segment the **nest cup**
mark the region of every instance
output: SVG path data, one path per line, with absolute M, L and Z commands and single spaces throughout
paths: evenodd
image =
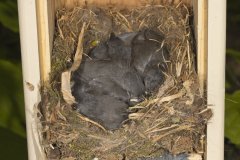
M 42 85 L 42 103 L 38 106 L 43 116 L 40 116 L 42 128 L 41 137 L 42 142 L 47 158 L 52 159 L 92 159 L 96 158 L 109 160 L 120 159 L 127 159 L 150 158 L 160 157 L 167 154 L 174 155 L 184 154 L 188 155 L 193 154 L 204 158 L 206 137 L 206 125 L 212 114 L 211 110 L 207 109 L 206 100 L 201 91 L 196 71 L 195 56 L 195 47 L 191 20 L 193 12 L 190 6 L 180 3 L 177 5 L 152 5 L 124 8 L 87 6 L 83 7 L 76 7 L 72 9 L 59 9 L 56 14 L 56 20 L 53 49 L 51 59 L 52 65 L 49 83 Z M 128 32 L 137 32 L 145 29 L 150 29 L 163 34 L 165 38 L 161 45 L 167 48 L 170 54 L 170 59 L 167 63 L 167 70 L 165 73 L 165 82 L 160 87 L 156 93 L 142 102 L 128 109 L 132 111 L 128 118 L 128 123 L 124 124 L 121 128 L 112 132 L 107 130 L 98 123 L 74 111 L 74 98 L 71 93 L 71 87 L 70 80 L 72 71 L 76 70 L 81 63 L 82 57 L 87 55 L 92 48 L 96 47 L 99 43 L 104 42 L 109 39 L 111 33 L 113 32 L 117 35 Z

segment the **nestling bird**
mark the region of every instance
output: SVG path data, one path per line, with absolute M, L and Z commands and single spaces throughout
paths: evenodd
M 162 45 L 164 37 L 156 32 L 149 30 L 145 30 L 139 32 L 125 33 L 118 36 L 112 34 L 110 38 L 107 42 L 101 44 L 93 49 L 88 55 L 91 58 L 85 57 L 78 70 L 74 72 L 72 79 L 74 82 L 72 89 L 72 93 L 77 102 L 77 109 L 79 112 L 103 125 L 107 129 L 114 130 L 120 127 L 122 122 L 127 119 L 128 115 L 127 111 L 128 107 L 134 105 L 142 100 L 146 92 L 151 92 L 160 86 L 164 81 L 164 76 L 160 67 L 158 66 L 165 63 L 165 61 L 168 57 L 168 52 Z
M 158 86 L 158 85 L 163 83 L 164 79 L 164 76 L 159 66 L 165 64 L 165 63 L 169 58 L 169 54 L 166 48 L 162 45 L 164 37 L 161 35 L 153 31 L 149 30 L 144 30 L 146 31 L 139 32 L 139 33 L 133 40 L 132 60 L 133 66 L 144 78 L 145 89 L 148 91 L 154 91 L 152 90 Z

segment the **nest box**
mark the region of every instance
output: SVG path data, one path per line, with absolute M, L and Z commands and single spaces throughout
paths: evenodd
M 143 4 L 150 4 L 150 1 L 146 0 L 18 0 L 19 16 L 21 42 L 23 74 L 24 80 L 25 105 L 26 111 L 27 136 L 28 142 L 28 154 L 30 160 L 42 160 L 44 156 L 42 151 L 38 133 L 38 125 L 36 122 L 35 114 L 37 114 L 35 109 L 37 104 L 41 101 L 39 87 L 41 83 L 48 80 L 51 67 L 51 54 L 54 35 L 55 21 L 55 15 L 57 10 L 63 8 L 72 8 L 76 6 L 91 5 L 102 6 L 110 4 L 114 6 L 129 7 L 139 6 Z M 213 109 L 213 116 L 207 128 L 207 145 L 206 154 L 207 160 L 224 160 L 224 109 L 225 75 L 225 40 L 226 18 L 226 0 L 166 0 L 152 0 L 157 4 L 162 4 L 166 3 L 172 5 L 177 5 L 180 3 L 184 3 L 193 8 L 194 18 L 194 29 L 196 45 L 197 59 L 197 71 L 202 92 L 206 94 L 208 107 Z

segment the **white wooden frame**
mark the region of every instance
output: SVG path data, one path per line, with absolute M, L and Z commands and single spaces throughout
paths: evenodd
M 211 120 L 208 125 L 207 132 L 207 160 L 224 160 L 224 109 L 225 87 L 225 52 L 226 44 L 225 46 L 226 40 L 226 0 L 209 0 L 208 3 L 208 61 L 207 84 L 207 95 L 209 107 L 213 109 L 214 116 Z
M 37 124 L 35 113 L 35 108 L 37 104 L 40 100 L 39 88 L 40 82 L 40 72 L 39 59 L 38 52 L 39 54 L 38 45 L 37 23 L 36 14 L 36 5 L 34 0 L 19 0 L 18 3 L 19 18 L 20 34 L 21 45 L 22 65 L 23 71 L 24 93 L 25 106 L 26 120 L 27 131 L 28 151 L 28 158 L 31 160 L 44 160 L 44 154 L 43 154 L 39 139 Z M 31 90 L 30 87 L 28 87 L 31 86 Z
M 214 115 L 208 125 L 207 132 L 207 160 L 224 160 L 224 111 L 225 63 L 225 42 L 226 20 L 226 0 L 193 0 L 195 4 L 194 14 L 198 16 L 195 22 L 196 26 L 195 31 L 197 35 L 198 49 L 198 71 L 203 88 L 204 88 L 206 81 L 208 103 L 213 110 Z M 53 29 L 52 23 L 54 22 L 53 16 L 49 9 L 51 5 L 56 9 L 63 0 L 57 0 L 55 4 L 53 0 L 18 0 L 20 31 L 21 41 L 22 61 L 24 85 L 25 103 L 27 129 L 28 147 L 29 160 L 42 160 L 46 158 L 40 144 L 37 128 L 37 122 L 35 118 L 35 110 L 36 104 L 40 101 L 39 90 L 40 80 L 44 81 L 47 80 L 47 74 L 50 69 L 50 61 L 44 61 L 50 57 L 48 57 L 51 47 L 52 34 L 50 34 Z M 66 0 L 66 4 L 71 2 L 77 0 Z M 29 85 L 34 85 L 34 90 L 30 89 Z

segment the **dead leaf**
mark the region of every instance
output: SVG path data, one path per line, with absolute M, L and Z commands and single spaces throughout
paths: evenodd
M 71 91 L 71 83 L 70 85 L 71 72 L 67 71 L 68 72 L 63 72 L 61 78 L 61 90 L 63 97 L 63 98 L 67 104 L 71 105 L 75 103 L 75 99 L 72 94 Z
M 83 39 L 85 28 L 86 23 L 84 21 L 83 26 L 79 35 L 77 49 L 75 55 L 73 64 L 71 68 L 70 69 L 71 73 L 72 72 L 76 71 L 79 67 L 81 63 L 82 59 L 83 51 Z

